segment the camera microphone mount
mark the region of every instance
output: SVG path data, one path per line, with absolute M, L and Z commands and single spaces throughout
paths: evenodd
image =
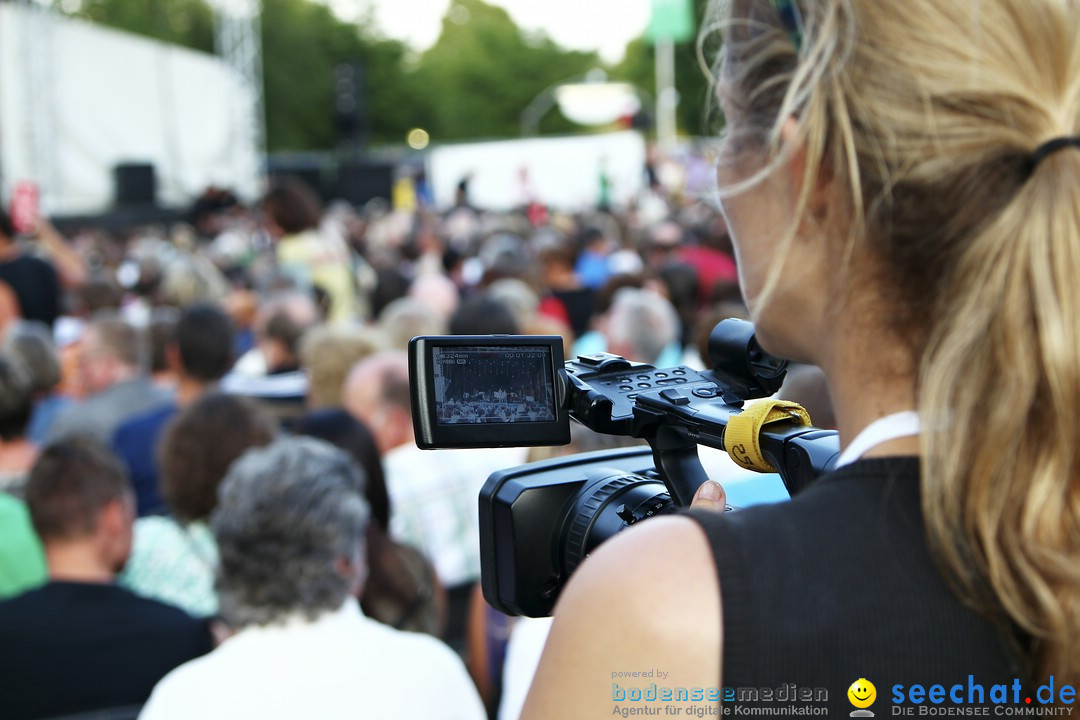
M 689 505 L 695 491 L 707 478 L 696 453 L 699 444 L 724 450 L 742 467 L 760 472 L 778 472 L 792 496 L 825 471 L 839 451 L 836 433 L 812 428 L 808 414 L 795 404 L 761 400 L 780 389 L 787 363 L 765 353 L 756 342 L 751 324 L 739 321 L 721 322 L 710 336 L 709 350 L 715 369 L 701 372 L 684 367 L 657 369 L 608 354 L 585 356 L 568 362 L 559 376 L 559 396 L 573 418 L 597 432 L 645 439 L 652 449 L 656 469 L 680 507 Z

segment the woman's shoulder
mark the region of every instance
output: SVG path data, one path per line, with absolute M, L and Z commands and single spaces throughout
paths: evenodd
M 560 608 L 573 602 L 601 610 L 607 600 L 619 599 L 618 608 L 605 608 L 606 613 L 619 612 L 651 612 L 660 603 L 683 603 L 698 590 L 717 599 L 717 579 L 708 562 L 712 557 L 705 536 L 695 524 L 682 517 L 657 518 L 616 536 L 603 545 L 588 558 L 568 584 L 560 601 Z M 666 620 L 672 630 L 678 629 L 679 618 L 673 616 Z
M 584 562 L 565 588 L 557 606 L 545 656 L 531 690 L 524 717 L 594 717 L 601 710 L 610 713 L 612 685 L 598 678 L 598 671 L 610 673 L 614 683 L 641 688 L 660 677 L 671 686 L 704 687 L 714 686 L 720 674 L 721 616 L 719 585 L 706 536 L 696 524 L 684 517 L 655 518 L 608 541 Z M 577 699 L 569 716 L 564 698 L 569 695 Z

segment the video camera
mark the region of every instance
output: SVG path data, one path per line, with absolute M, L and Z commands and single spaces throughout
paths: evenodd
M 725 450 L 744 468 L 778 473 L 792 496 L 829 468 L 839 451 L 836 433 L 812 428 L 804 414 L 780 407 L 747 430 L 749 400 L 768 397 L 780 389 L 787 363 L 761 350 L 749 322 L 725 319 L 710 334 L 709 351 L 714 370 L 698 371 L 685 367 L 659 369 L 606 353 L 583 356 L 564 363 L 560 336 L 431 336 L 414 338 L 408 347 L 416 444 L 423 449 L 561 445 L 570 442 L 570 418 L 597 432 L 645 439 L 649 446 L 581 454 L 510 468 L 490 475 L 480 494 L 482 590 L 490 605 L 508 614 L 541 617 L 550 615 L 563 585 L 581 561 L 603 541 L 636 522 L 688 506 L 697 488 L 707 479 L 698 456 L 699 444 Z M 739 425 L 739 437 L 729 437 L 729 425 Z

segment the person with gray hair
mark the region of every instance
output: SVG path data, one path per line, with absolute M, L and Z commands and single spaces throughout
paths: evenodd
M 371 510 L 362 496 L 363 481 L 359 467 L 333 446 L 310 438 L 295 438 L 260 451 L 247 452 L 233 464 L 219 491 L 219 506 L 212 516 L 211 527 L 219 545 L 220 567 L 219 586 L 221 618 L 233 629 L 278 623 L 297 615 L 313 621 L 323 614 L 339 609 L 356 585 L 363 581 L 362 542 Z
M 446 334 L 446 319 L 416 298 L 402 297 L 387 304 L 378 317 L 377 325 L 387 339 L 387 349 L 406 350 L 412 337 L 419 335 L 431 335 Z
M 607 351 L 631 360 L 664 367 L 657 363 L 667 347 L 678 340 L 680 329 L 679 319 L 671 303 L 657 292 L 651 290 L 628 287 L 618 291 L 607 315 L 604 332 L 607 339 Z
M 483 706 L 461 662 L 447 646 L 429 636 L 398 631 L 365 617 L 353 595 L 366 575 L 363 541 L 370 511 L 362 495 L 363 477 L 357 465 L 342 451 L 314 438 L 290 437 L 244 454 L 231 468 L 220 489 L 220 498 L 211 523 L 218 544 L 220 615 L 236 633 L 211 654 L 177 668 L 160 682 L 140 716 L 144 720 L 197 717 L 209 719 L 245 717 L 274 718 L 430 717 L 472 719 L 484 718 Z
M 492 283 L 487 290 L 487 296 L 505 305 L 514 316 L 519 328 L 526 328 L 532 323 L 537 314 L 540 303 L 540 299 L 536 291 L 520 278 L 511 277 L 498 280 Z
M 37 447 L 27 439 L 26 433 L 33 407 L 33 378 L 23 362 L 16 357 L 0 352 L 0 490 L 20 494 L 28 474 L 37 457 Z
M 7 329 L 5 334 L 4 351 L 20 359 L 30 372 L 34 385 L 34 406 L 27 432 L 29 440 L 38 445 L 44 444 L 49 429 L 54 419 L 74 401 L 57 391 L 61 378 L 60 358 L 50 330 L 44 323 L 32 321 L 20 321 Z
M 143 350 L 138 332 L 133 326 L 114 313 L 97 314 L 87 326 L 82 337 L 79 359 L 79 379 L 86 396 L 79 402 L 61 412 L 51 426 L 48 436 L 49 442 L 76 435 L 87 435 L 107 445 L 117 428 L 126 420 L 167 402 L 168 393 L 153 386 L 144 373 Z

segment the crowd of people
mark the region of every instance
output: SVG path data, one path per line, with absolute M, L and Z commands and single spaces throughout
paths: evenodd
M 541 403 L 529 398 L 522 400 L 501 400 L 495 401 L 466 399 L 462 401 L 450 400 L 439 407 L 438 418 L 440 422 L 452 424 L 465 423 L 500 423 L 550 421 L 555 417 L 550 403 Z
M 66 240 L 44 219 L 35 232 L 20 236 L 0 212 L 0 334 L 0 645 L 0 672 L 10 681 L 0 699 L 2 718 L 58 717 L 106 708 L 123 716 L 338 717 L 361 709 L 373 716 L 492 718 L 498 712 L 505 625 L 480 597 L 477 494 L 488 474 L 529 460 L 525 449 L 419 451 L 414 442 L 406 345 L 415 334 L 561 334 L 568 354 L 609 350 L 643 362 L 702 364 L 708 330 L 720 315 L 741 313 L 724 222 L 697 199 L 651 185 L 648 209 L 590 209 L 572 213 L 491 212 L 471 206 L 465 195 L 450 209 L 324 206 L 303 181 L 282 176 L 250 207 L 218 189 L 197 200 L 186 225 L 136 228 L 123 238 L 76 228 Z M 552 410 L 514 390 L 482 396 L 483 413 L 502 420 L 512 406 L 526 419 Z M 471 401 L 447 404 L 450 411 L 479 408 Z M 731 268 L 721 275 L 697 272 L 698 266 Z

